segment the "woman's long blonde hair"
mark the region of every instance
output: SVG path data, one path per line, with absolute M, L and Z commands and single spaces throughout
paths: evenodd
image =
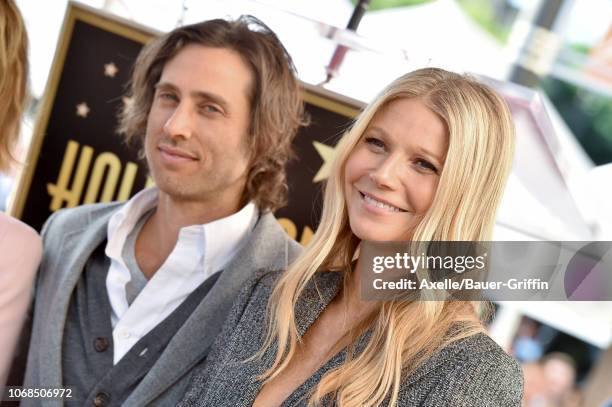
M 13 0 L 1 0 L 0 5 L 0 101 L 0 159 L 0 171 L 7 170 L 13 158 L 11 154 L 12 148 L 19 137 L 21 118 L 27 93 L 27 75 L 28 71 L 27 58 L 27 48 L 28 42 L 23 19 Z
M 449 136 L 449 147 L 434 201 L 413 235 L 412 241 L 484 241 L 490 239 L 495 215 L 511 167 L 514 148 L 514 128 L 508 107 L 498 95 L 486 86 L 469 77 L 434 68 L 426 68 L 404 75 L 393 82 L 365 109 L 338 145 L 332 170 L 326 186 L 321 222 L 308 247 L 279 280 L 273 291 L 268 306 L 269 318 L 268 335 L 259 356 L 276 341 L 278 346 L 274 363 L 261 379 L 270 380 L 282 373 L 294 355 L 299 341 L 294 312 L 296 301 L 315 273 L 330 270 L 344 270 L 346 279 L 351 270 L 351 261 L 359 242 L 349 226 L 343 183 L 345 162 L 376 113 L 390 102 L 402 98 L 416 98 L 439 116 L 446 124 Z M 330 395 L 341 406 L 366 406 L 382 404 L 387 399 L 392 406 L 396 403 L 402 379 L 436 351 L 452 342 L 483 331 L 483 326 L 472 303 L 460 301 L 389 301 L 382 303 L 368 326 L 373 331 L 369 342 L 359 355 L 351 356 L 339 367 L 325 374 L 311 395 L 310 404 L 317 404 Z M 357 332 L 350 337 L 353 344 L 358 336 Z

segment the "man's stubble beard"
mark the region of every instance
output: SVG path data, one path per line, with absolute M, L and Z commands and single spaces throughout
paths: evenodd
M 202 177 L 182 177 L 177 175 L 173 176 L 166 175 L 156 176 L 152 170 L 151 175 L 157 186 L 164 194 L 181 201 L 204 201 L 208 200 L 213 191 L 208 191 L 206 187 L 210 184 Z

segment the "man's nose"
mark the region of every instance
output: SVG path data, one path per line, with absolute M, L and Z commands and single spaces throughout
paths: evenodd
M 379 189 L 395 189 L 399 181 L 399 177 L 401 176 L 401 161 L 399 156 L 393 155 L 388 155 L 380 160 L 374 168 L 370 171 L 369 176 Z
M 166 134 L 172 138 L 179 137 L 187 139 L 191 138 L 193 134 L 194 109 L 191 108 L 187 102 L 181 102 L 176 107 L 169 118 L 168 118 L 164 124 L 163 129 Z

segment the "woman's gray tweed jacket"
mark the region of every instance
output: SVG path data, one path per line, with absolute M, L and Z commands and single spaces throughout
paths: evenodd
M 523 381 L 521 369 L 517 362 L 503 351 L 494 341 L 483 333 L 457 342 L 443 349 L 428 360 L 412 374 L 405 378 L 400 388 L 398 406 L 437 406 L 441 407 L 458 406 L 521 406 Z M 206 361 L 195 372 L 181 406 L 251 406 L 261 387 L 256 378 L 271 365 L 274 354 L 274 347 L 266 352 L 263 358 L 244 362 L 261 348 L 266 331 L 266 306 L 274 284 L 281 272 L 273 272 L 254 277 L 237 298 L 232 310 Z M 321 272 L 312 280 L 296 304 L 296 318 L 299 334 L 303 334 L 337 293 L 343 281 L 339 272 Z M 333 357 L 288 397 L 281 406 L 305 406 L 310 392 L 326 372 L 340 365 L 346 357 L 346 349 Z M 367 332 L 360 339 L 357 349 L 361 349 L 368 336 Z

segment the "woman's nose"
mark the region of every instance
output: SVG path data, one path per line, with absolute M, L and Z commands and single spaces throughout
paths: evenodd
M 397 188 L 398 179 L 400 171 L 399 164 L 400 166 L 400 157 L 393 155 L 385 156 L 369 174 L 370 177 L 377 187 L 384 189 L 393 189 Z

